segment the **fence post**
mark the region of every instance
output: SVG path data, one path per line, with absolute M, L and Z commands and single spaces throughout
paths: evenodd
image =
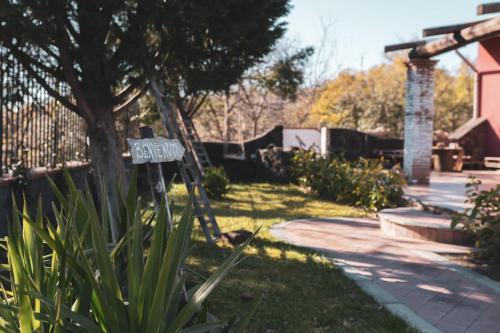
M 3 153 L 4 144 L 3 137 L 3 126 L 4 106 L 3 108 L 4 100 L 4 88 L 3 84 L 4 80 L 4 71 L 3 67 L 4 53 L 3 49 L 0 46 L 0 179 L 3 175 L 4 170 L 3 161 L 4 158 Z

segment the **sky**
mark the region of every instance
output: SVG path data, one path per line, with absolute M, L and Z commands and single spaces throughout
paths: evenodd
M 476 16 L 476 8 L 478 4 L 492 2 L 487 0 L 335 0 L 291 0 L 292 8 L 287 18 L 288 24 L 287 38 L 298 42 L 304 46 L 312 46 L 317 49 L 321 43 L 324 27 L 328 27 L 326 54 L 332 54 L 328 70 L 334 74 L 339 68 L 365 69 L 383 62 L 384 56 L 383 49 L 385 45 L 415 40 L 422 37 L 422 29 L 430 27 L 461 23 L 487 18 L 489 15 Z M 438 66 L 446 68 L 452 71 L 457 69 L 461 62 L 460 58 L 453 52 L 434 58 L 439 60 Z M 465 47 L 460 50 L 470 59 L 474 61 L 477 51 L 477 43 Z

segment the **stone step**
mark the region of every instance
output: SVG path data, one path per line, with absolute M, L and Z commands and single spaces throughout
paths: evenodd
M 468 242 L 468 238 L 465 232 L 457 228 L 451 230 L 451 216 L 444 214 L 438 214 L 413 207 L 402 207 L 398 208 L 385 209 L 377 213 L 380 221 L 380 228 L 383 233 L 391 236 L 402 237 L 454 244 L 463 244 Z

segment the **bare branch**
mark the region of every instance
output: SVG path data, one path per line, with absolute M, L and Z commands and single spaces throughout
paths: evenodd
M 95 117 L 90 106 L 87 101 L 84 91 L 80 83 L 74 66 L 74 62 L 70 50 L 70 41 L 64 23 L 64 19 L 58 11 L 55 16 L 56 17 L 57 45 L 59 50 L 61 63 L 68 83 L 70 85 L 72 92 L 75 97 L 78 107 L 82 114 L 88 121 L 93 122 L 95 121 Z
M 188 116 L 190 118 L 192 118 L 201 108 L 201 107 L 206 100 L 209 94 L 207 91 L 200 99 L 196 105 L 189 111 Z

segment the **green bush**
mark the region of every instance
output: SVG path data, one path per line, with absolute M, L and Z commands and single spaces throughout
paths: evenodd
M 292 172 L 300 184 L 309 188 L 321 196 L 330 198 L 339 203 L 347 204 L 363 208 L 372 211 L 377 211 L 384 208 L 394 207 L 404 204 L 403 194 L 404 179 L 397 171 L 385 169 L 381 160 L 360 159 L 354 162 L 345 161 L 340 159 L 328 159 L 319 157 L 313 150 L 298 152 L 293 158 Z
M 65 196 L 51 183 L 60 205 L 53 207 L 55 223 L 43 222 L 41 203 L 39 203 L 35 220 L 28 217 L 26 205 L 22 213 L 14 210 L 13 219 L 4 243 L 7 254 L 8 264 L 3 266 L 2 278 L 0 285 L 0 328 L 2 332 L 201 332 L 229 329 L 228 325 L 207 312 L 206 299 L 241 258 L 243 247 L 237 248 L 211 276 L 187 290 L 184 263 L 188 255 L 193 219 L 192 206 L 186 206 L 176 225 L 170 231 L 167 223 L 169 219 L 168 208 L 164 201 L 156 213 L 148 213 L 141 209 L 141 202 L 137 195 L 136 185 L 137 173 L 135 173 L 128 194 L 122 196 L 122 205 L 119 220 L 125 231 L 118 243 L 112 244 L 110 234 L 110 219 L 106 194 L 102 192 L 100 210 L 96 206 L 91 194 L 78 191 L 70 176 L 66 173 L 69 195 Z M 248 320 L 243 320 L 231 327 L 231 332 L 239 331 Z
M 209 197 L 218 200 L 223 198 L 227 193 L 229 189 L 229 179 L 223 167 L 209 167 L 205 172 L 205 176 L 203 182 L 205 188 Z
M 451 224 L 454 229 L 459 224 L 463 225 L 466 230 L 471 233 L 479 250 L 477 253 L 478 258 L 489 260 L 493 262 L 500 263 L 500 184 L 488 190 L 480 190 L 481 181 L 471 176 L 467 185 L 467 202 L 471 204 L 471 208 L 467 208 L 463 214 L 455 214 Z

